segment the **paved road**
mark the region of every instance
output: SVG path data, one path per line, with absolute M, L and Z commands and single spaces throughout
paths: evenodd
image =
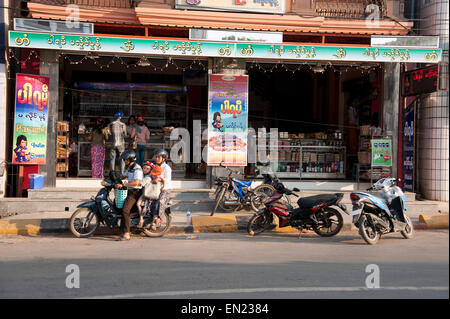
M 334 238 L 320 238 L 315 235 L 305 235 L 301 238 L 290 234 L 272 234 L 250 237 L 244 233 L 199 233 L 197 239 L 189 239 L 180 235 L 154 239 L 135 237 L 130 242 L 115 242 L 115 236 L 98 236 L 88 239 L 75 239 L 68 235 L 28 236 L 0 236 L 0 298 L 194 298 L 266 298 L 445 298 L 449 298 L 449 230 L 431 231 L 416 231 L 415 239 L 405 240 L 398 234 L 387 235 L 375 246 L 366 245 L 356 233 L 343 233 Z M 376 286 L 376 268 L 365 269 L 370 264 L 378 265 L 379 275 L 379 289 L 366 289 L 366 281 Z M 79 288 L 68 289 L 66 284 L 77 286 L 76 274 L 79 269 Z M 68 268 L 73 264 L 79 268 Z

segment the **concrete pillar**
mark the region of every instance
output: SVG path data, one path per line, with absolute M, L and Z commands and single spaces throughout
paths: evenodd
M 392 138 L 392 176 L 397 178 L 397 164 L 400 159 L 398 157 L 398 136 L 399 102 L 400 72 L 400 63 L 385 63 L 384 72 L 384 89 L 383 112 L 383 134 Z
M 42 50 L 41 52 L 40 75 L 45 76 L 50 78 L 49 89 L 48 117 L 47 128 L 47 141 L 46 164 L 40 166 L 40 172 L 44 177 L 44 187 L 56 187 L 56 149 L 57 131 L 59 91 L 59 67 L 58 56 L 56 52 L 48 50 Z

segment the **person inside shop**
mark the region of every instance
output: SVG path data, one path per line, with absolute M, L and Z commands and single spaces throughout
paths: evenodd
M 348 154 L 356 154 L 357 152 L 358 139 L 357 134 L 357 127 L 359 122 L 358 113 L 358 109 L 359 101 L 357 97 L 350 97 L 348 104 L 348 120 L 347 135 L 348 139 L 347 143 L 348 147 Z
M 134 115 L 130 115 L 130 116 L 127 123 L 127 135 L 129 138 L 125 141 L 129 144 L 128 145 L 127 149 L 130 150 L 136 151 L 137 147 L 137 141 L 136 143 L 137 136 L 131 137 L 132 132 L 136 127 L 137 129 L 136 118 Z
M 130 240 L 130 213 L 133 206 L 135 205 L 141 194 L 141 190 L 143 179 L 143 171 L 141 167 L 136 162 L 136 155 L 134 151 L 128 151 L 123 153 L 121 157 L 125 164 L 126 170 L 122 178 L 127 179 L 127 183 L 121 184 L 116 184 L 116 188 L 120 189 L 123 187 L 127 187 L 128 191 L 122 210 L 122 214 L 121 227 L 122 234 L 119 238 L 118 241 Z
M 159 199 L 155 201 L 153 201 L 151 207 L 153 216 L 162 216 L 168 204 L 170 198 L 172 186 L 172 176 L 171 178 L 172 171 L 171 167 L 167 163 L 168 155 L 167 151 L 163 149 L 160 149 L 155 152 L 154 157 L 156 164 L 161 167 L 162 171 L 161 175 L 153 180 L 152 183 L 156 183 L 161 182 L 162 184 Z M 158 222 L 161 220 L 157 218 L 155 227 L 158 227 Z
M 125 151 L 125 137 L 127 137 L 127 129 L 125 123 L 121 122 L 122 114 L 121 112 L 117 112 L 114 116 L 115 120 L 108 125 L 108 130 L 109 134 L 113 136 L 113 145 L 110 151 L 110 169 L 112 172 L 115 168 L 116 155 L 119 154 L 121 174 L 124 174 L 125 166 L 124 162 L 121 158 L 122 153 Z
M 161 189 L 164 189 L 164 181 L 158 178 L 162 173 L 162 168 L 158 165 L 154 165 L 151 161 L 146 161 L 143 165 L 144 178 L 142 185 L 143 192 L 137 203 L 140 219 L 139 226 L 138 224 L 137 228 L 142 228 L 144 221 L 144 217 L 147 212 L 151 212 L 151 207 L 152 201 L 158 199 L 160 195 Z M 151 226 L 151 230 L 156 230 L 156 226 L 159 221 L 160 223 L 160 216 L 155 214 L 152 221 Z M 155 211 L 155 213 L 159 213 L 159 211 Z
M 103 117 L 99 117 L 96 119 L 96 123 L 89 136 L 88 139 L 91 143 L 91 151 L 92 173 L 92 178 L 103 178 L 103 174 L 105 157 L 105 143 L 108 139 L 108 134 L 107 129 L 105 126 L 105 120 Z
M 145 154 L 146 148 L 146 143 L 149 141 L 150 137 L 150 132 L 146 125 L 145 126 L 145 121 L 144 117 L 138 115 L 137 119 L 137 123 L 136 127 L 133 128 L 131 132 L 131 140 L 136 139 L 137 147 L 136 151 L 137 155 L 137 160 L 138 164 L 142 166 L 144 161 Z

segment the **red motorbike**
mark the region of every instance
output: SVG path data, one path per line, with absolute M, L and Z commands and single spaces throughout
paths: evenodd
M 254 214 L 250 219 L 247 226 L 247 232 L 251 236 L 276 227 L 274 223 L 274 216 L 279 218 L 279 228 L 290 226 L 296 228 L 301 232 L 303 229 L 308 230 L 312 230 L 322 237 L 330 237 L 339 233 L 343 226 L 343 218 L 340 212 L 335 208 L 337 207 L 346 212 L 346 207 L 340 203 L 344 195 L 343 193 L 327 194 L 318 195 L 301 198 L 297 201 L 298 208 L 294 208 L 288 203 L 284 201 L 280 201 L 284 195 L 291 195 L 300 197 L 292 191 L 299 192 L 300 190 L 296 188 L 292 190 L 285 188 L 282 182 L 275 186 L 276 192 L 264 202 L 265 207 Z

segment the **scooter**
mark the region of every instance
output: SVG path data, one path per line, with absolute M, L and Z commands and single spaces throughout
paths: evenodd
M 105 225 L 111 229 L 115 227 L 119 227 L 122 214 L 122 209 L 117 207 L 116 201 L 113 202 L 109 197 L 111 190 L 114 189 L 116 184 L 122 184 L 119 173 L 115 171 L 111 171 L 108 177 L 101 182 L 102 187 L 99 191 L 96 196 L 91 198 L 91 200 L 77 206 L 78 209 L 74 212 L 70 219 L 70 230 L 77 238 L 86 238 L 92 236 L 98 228 L 101 223 Z M 156 229 L 151 229 L 151 224 L 153 220 L 153 214 L 147 213 L 144 217 L 144 222 L 142 230 L 148 237 L 161 237 L 169 230 L 171 223 L 171 211 L 169 205 L 160 217 L 160 221 L 156 225 Z M 139 224 L 140 218 L 136 204 L 130 214 L 130 228 L 135 228 Z M 152 205 L 156 203 L 155 200 Z M 122 189 L 126 189 L 124 186 Z
M 343 226 L 343 218 L 341 214 L 335 207 L 337 207 L 346 212 L 346 207 L 340 203 L 343 197 L 343 193 L 317 195 L 301 198 L 297 201 L 298 207 L 294 208 L 288 204 L 280 204 L 279 200 L 285 195 L 292 195 L 299 198 L 299 196 L 293 192 L 299 192 L 300 190 L 296 188 L 292 190 L 286 189 L 282 183 L 278 183 L 275 194 L 265 201 L 265 207 L 253 215 L 248 222 L 247 229 L 248 234 L 252 236 L 274 227 L 274 216 L 277 216 L 279 220 L 279 228 L 290 226 L 296 228 L 301 232 L 303 229 L 308 230 L 312 230 L 322 237 L 330 237 L 339 233 Z
M 367 191 L 375 190 L 380 192 L 380 198 L 368 193 L 351 193 L 350 197 L 352 201 L 353 210 L 349 215 L 353 217 L 353 224 L 359 229 L 359 233 L 367 243 L 373 245 L 377 243 L 383 234 L 394 232 L 400 232 L 404 238 L 408 239 L 413 237 L 413 226 L 411 220 L 406 214 L 406 198 L 400 187 L 396 186 L 396 178 L 383 178 L 374 183 Z
M 220 164 L 220 166 L 226 168 L 229 173 L 227 177 L 222 177 L 216 178 L 217 187 L 214 194 L 215 198 L 215 205 L 210 215 L 213 216 L 219 207 L 226 212 L 238 210 L 239 209 L 246 205 L 250 205 L 254 211 L 258 211 L 259 207 L 262 205 L 265 198 L 271 195 L 275 192 L 275 188 L 271 185 L 266 184 L 262 184 L 253 189 L 251 187 L 253 181 L 242 181 L 231 177 L 232 173 L 239 174 L 239 172 L 231 170 L 231 169 Z

